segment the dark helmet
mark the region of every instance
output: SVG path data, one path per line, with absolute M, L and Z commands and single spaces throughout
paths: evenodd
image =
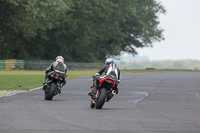
M 114 61 L 112 58 L 107 58 L 105 62 L 105 65 L 108 65 L 115 62 Z

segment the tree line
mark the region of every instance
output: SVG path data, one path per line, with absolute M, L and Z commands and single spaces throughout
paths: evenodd
M 62 55 L 66 61 L 87 62 L 99 62 L 105 59 L 106 57 L 120 55 L 120 52 L 126 52 L 134 54 L 138 54 L 135 48 L 142 47 L 147 47 L 151 46 L 153 42 L 164 40 L 163 33 L 163 29 L 159 27 L 159 15 L 166 12 L 161 3 L 154 0 L 0 0 L 0 59 L 15 59 L 52 60 L 58 55 Z

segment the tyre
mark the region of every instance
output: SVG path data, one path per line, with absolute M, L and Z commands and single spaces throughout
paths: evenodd
M 45 93 L 45 100 L 52 100 L 53 98 L 54 95 L 55 97 L 57 86 L 57 84 L 53 82 L 52 82 L 50 86 L 50 88 L 48 92 L 47 93 L 46 95 Z
M 97 102 L 96 103 L 96 109 L 101 109 L 103 106 L 105 102 L 105 100 L 107 96 L 108 91 L 107 90 L 106 88 L 102 88 L 101 91 L 101 93 Z
M 93 108 L 95 107 L 95 104 L 91 101 L 90 107 Z

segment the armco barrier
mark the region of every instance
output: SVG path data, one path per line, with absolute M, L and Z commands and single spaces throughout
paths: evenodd
M 15 66 L 15 60 L 13 59 L 11 60 L 5 60 L 5 69 L 7 70 L 11 70 L 16 69 Z
M 24 60 L 17 60 L 13 59 L 10 59 L 6 60 L 0 60 L 0 70 L 20 70 L 24 68 Z
M 14 60 L 0 60 L 0 70 L 45 70 L 48 66 L 49 68 L 50 64 L 54 61 L 52 60 L 16 60 L 12 59 Z M 93 69 L 99 69 L 104 65 L 101 63 L 89 63 L 73 62 L 65 62 L 67 65 L 69 70 L 76 70 Z

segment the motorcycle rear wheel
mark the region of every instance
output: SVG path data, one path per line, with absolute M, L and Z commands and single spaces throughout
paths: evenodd
M 96 109 L 101 109 L 103 106 L 105 102 L 107 96 L 108 90 L 106 88 L 102 88 L 101 91 L 101 93 L 97 102 L 96 103 Z
M 53 98 L 54 95 L 55 97 L 57 86 L 57 84 L 53 82 L 52 82 L 50 86 L 50 88 L 46 94 L 45 95 L 45 100 L 52 100 Z

